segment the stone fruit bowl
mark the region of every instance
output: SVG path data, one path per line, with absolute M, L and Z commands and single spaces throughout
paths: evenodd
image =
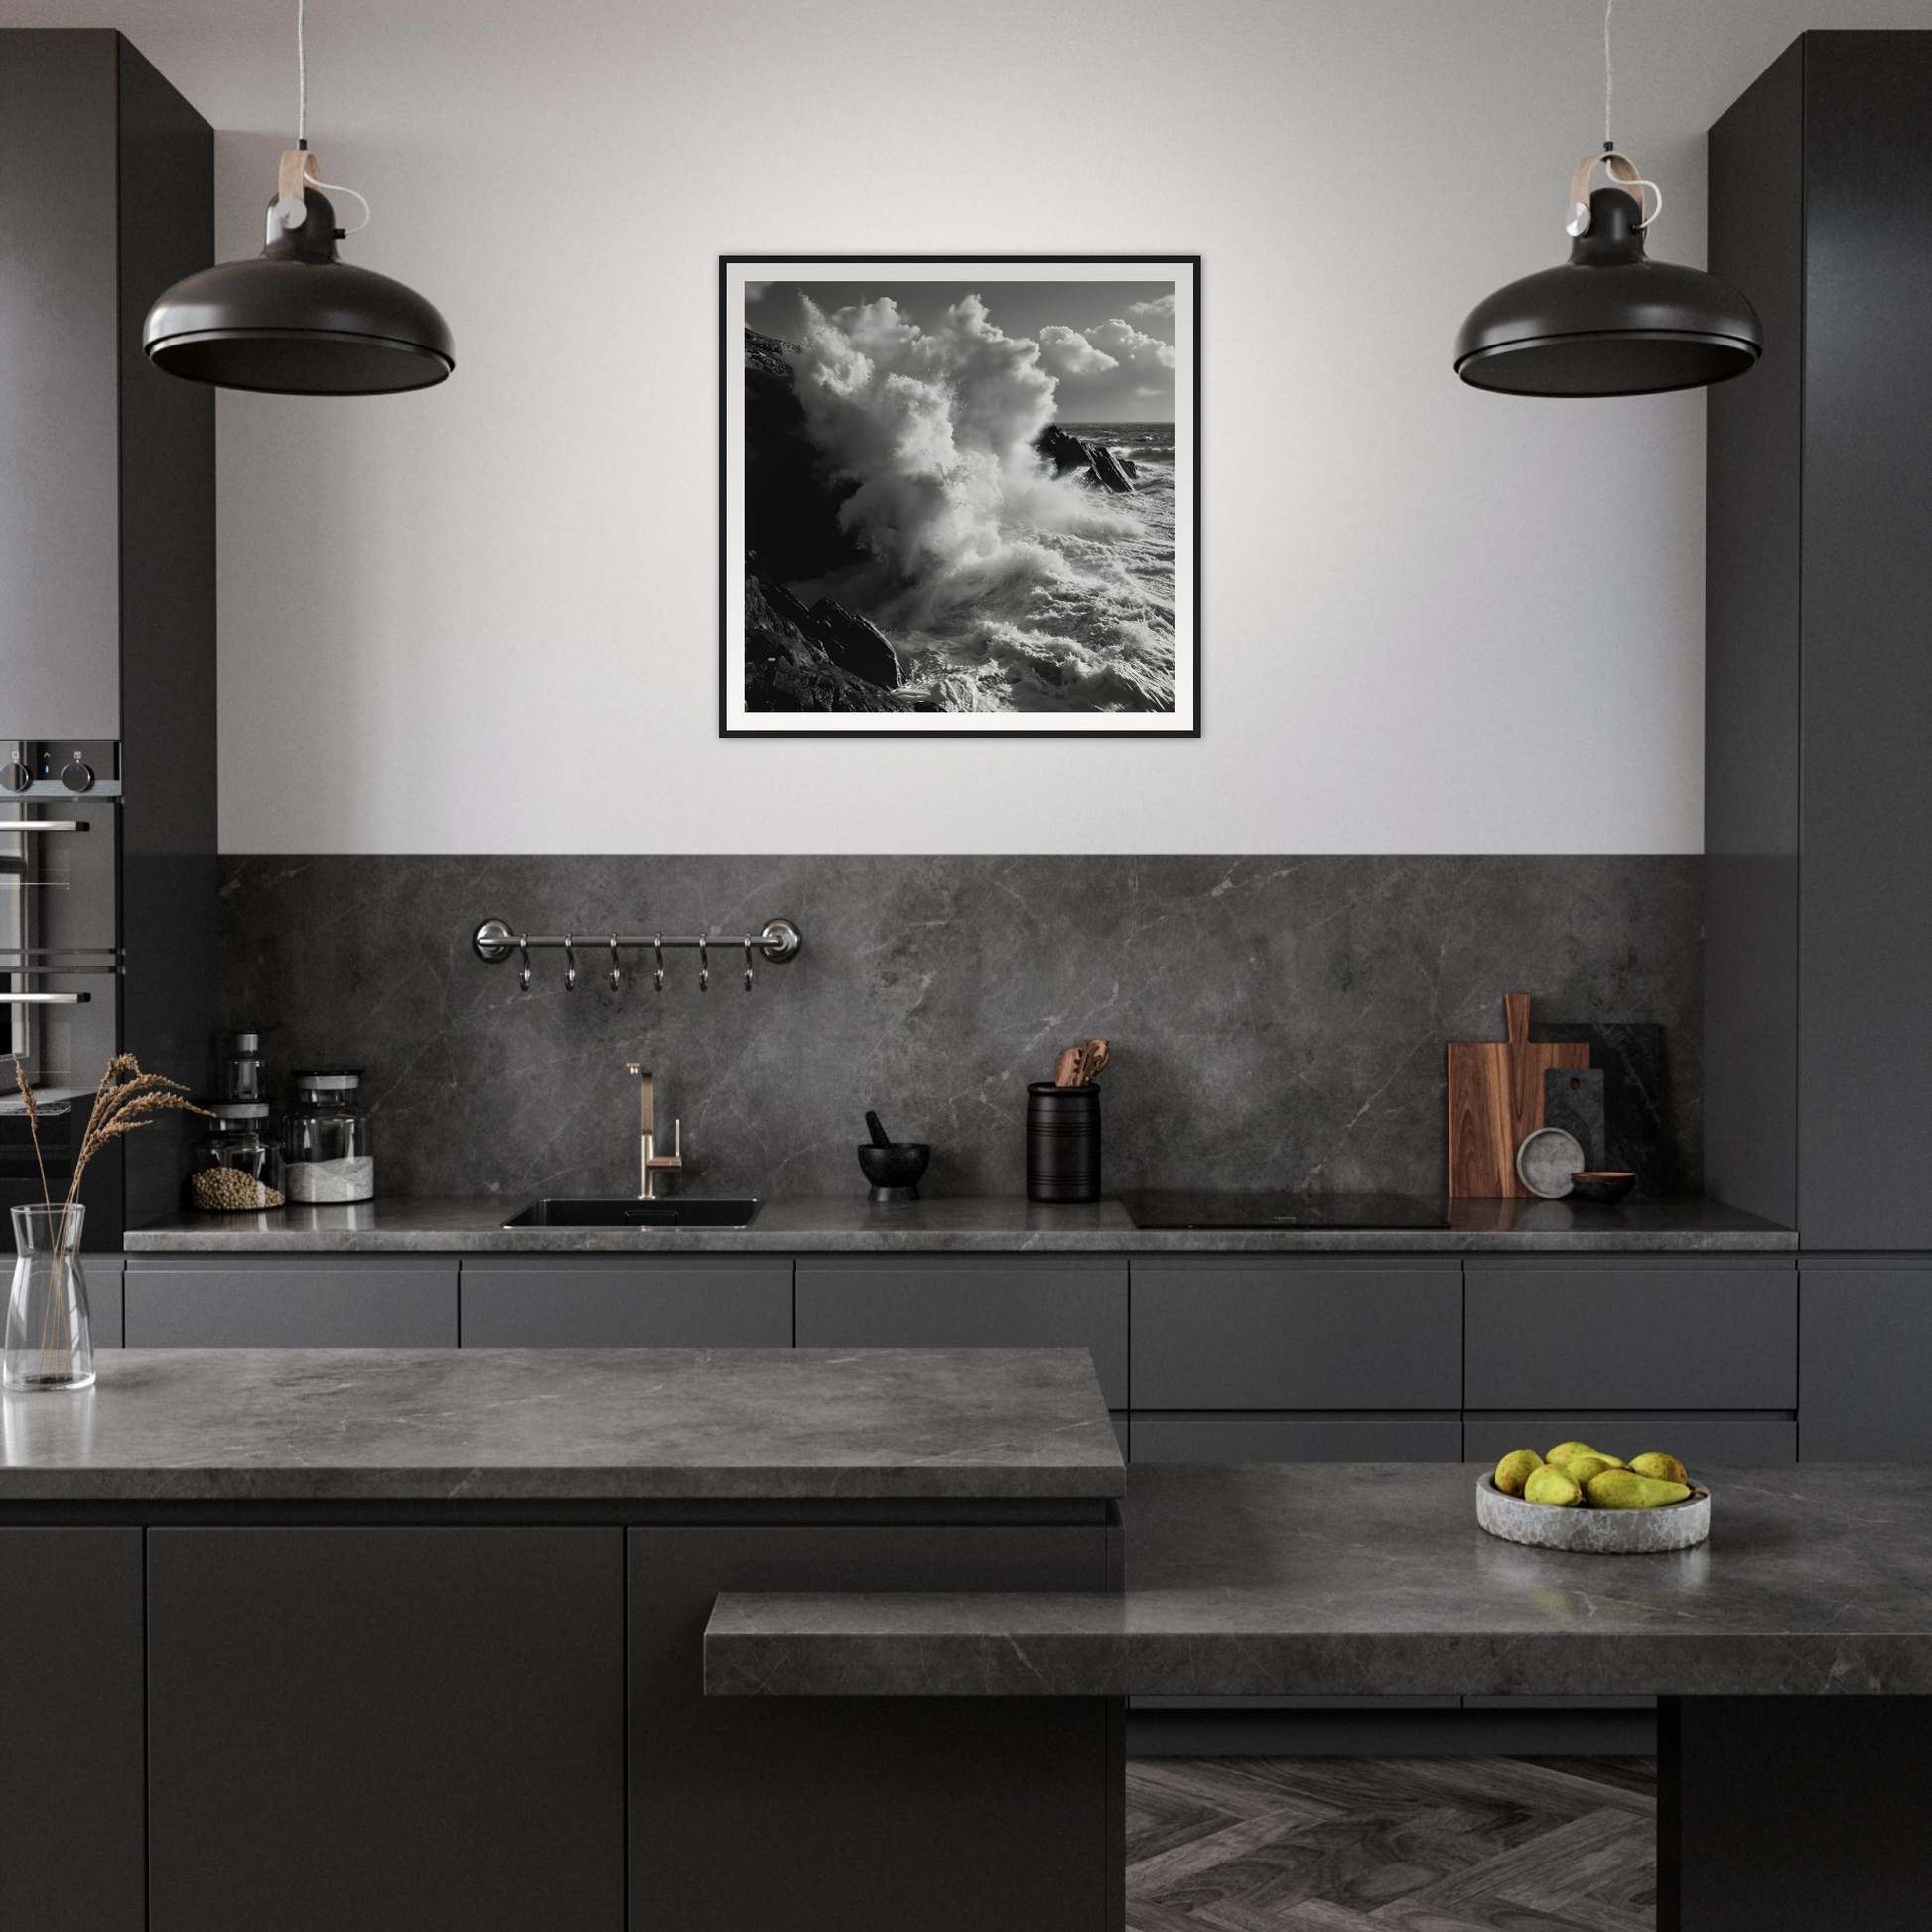
M 1615 1509 L 1557 1507 L 1525 1501 L 1498 1490 L 1491 1474 L 1485 1473 L 1477 1483 L 1476 1510 L 1479 1527 L 1500 1538 L 1535 1547 L 1595 1554 L 1635 1554 L 1682 1550 L 1705 1542 L 1710 1532 L 1710 1492 L 1693 1482 L 1689 1499 L 1650 1508 Z

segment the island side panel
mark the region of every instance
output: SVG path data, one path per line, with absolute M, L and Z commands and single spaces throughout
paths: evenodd
M 710 1699 L 703 1695 L 703 1629 L 720 1590 L 1103 1590 L 1120 1587 L 1113 1531 L 1099 1523 L 1080 1526 L 935 1526 L 637 1527 L 629 1531 L 630 1932 L 741 1932 L 750 1925 L 782 1925 L 786 1932 L 848 1932 L 853 1925 L 915 1926 L 926 1932 L 1117 1932 L 1124 1921 L 1124 1735 L 1118 1700 L 990 1698 Z
M 1932 1919 L 1932 1849 L 1925 1826 L 1932 1817 L 1932 1696 L 1693 1696 L 1661 1701 L 1658 1932 L 1777 1932 L 1777 1928 L 1858 1928 L 1858 1932 L 1921 1932 Z
M 159 1528 L 149 1531 L 149 1731 L 153 1932 L 516 1932 L 551 1924 L 582 1932 L 624 1932 L 624 1589 L 621 1528 L 613 1526 Z
M 10 1932 L 141 1932 L 146 1922 L 142 1531 L 136 1528 L 0 1528 L 0 1843 L 6 1849 L 1 1919 Z M 31 1395 L 26 1403 L 66 1399 Z

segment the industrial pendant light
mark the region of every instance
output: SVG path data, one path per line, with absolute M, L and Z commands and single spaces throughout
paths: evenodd
M 376 394 L 427 387 L 445 380 L 454 368 L 453 341 L 446 322 L 432 304 L 400 281 L 339 260 L 336 241 L 367 225 L 368 204 L 356 191 L 322 182 L 306 140 L 305 0 L 298 0 L 298 147 L 282 153 L 277 195 L 268 211 L 266 243 L 255 259 L 223 263 L 187 277 L 163 293 L 147 315 L 143 347 L 156 366 L 184 378 L 235 389 L 296 394 Z M 339 230 L 325 187 L 362 203 L 363 220 L 354 231 Z
M 1748 299 L 1714 275 L 1647 257 L 1644 237 L 1662 209 L 1662 194 L 1609 139 L 1611 93 L 1610 21 L 1614 0 L 1605 0 L 1605 138 L 1603 152 L 1581 161 L 1572 178 L 1567 231 L 1574 237 L 1569 262 L 1511 283 L 1476 305 L 1457 334 L 1453 365 L 1463 381 L 1482 389 L 1523 395 L 1590 397 L 1653 393 L 1707 385 L 1746 372 L 1761 354 L 1761 330 Z M 1599 165 L 1611 176 L 1607 185 L 1590 190 Z M 1646 218 L 1645 190 L 1656 198 Z

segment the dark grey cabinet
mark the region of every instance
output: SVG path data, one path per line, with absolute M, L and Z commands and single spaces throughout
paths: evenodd
M 159 1528 L 147 1533 L 150 1932 L 523 1932 L 540 1924 L 619 1932 L 625 1926 L 625 1596 L 622 1531 L 618 1527 Z
M 1082 1347 L 1090 1352 L 1109 1408 L 1129 1407 L 1128 1269 L 1124 1259 L 1015 1256 L 987 1259 L 922 1256 L 901 1258 L 800 1258 L 795 1271 L 795 1339 L 799 1347 Z
M 123 1277 L 125 1264 L 121 1258 L 82 1254 L 82 1269 L 86 1282 L 93 1340 L 96 1348 L 117 1348 L 123 1345 Z
M 504 1256 L 465 1259 L 461 1275 L 461 1334 L 464 1347 L 789 1347 L 792 1343 L 792 1262 L 787 1258 L 712 1256 L 666 1257 L 569 1256 L 529 1258 Z
M 1419 1258 L 1413 1263 L 1257 1257 L 1199 1257 L 1133 1261 L 1134 1403 L 1136 1410 L 1458 1410 L 1462 1403 L 1462 1280 L 1454 1258 Z
M 13 990 L 89 993 L 90 1004 L 55 1018 L 0 1010 L 0 1055 L 24 1049 L 42 1085 L 91 1085 L 115 1051 L 133 1051 L 149 1070 L 200 1082 L 216 1018 L 218 878 L 216 851 L 214 394 L 152 368 L 141 349 L 141 321 L 157 294 L 213 258 L 213 131 L 121 34 L 108 29 L 0 29 L 0 255 L 7 293 L 0 391 L 0 763 L 23 756 L 50 776 L 35 792 L 5 795 L 0 822 L 43 815 L 87 827 L 63 839 L 0 836 L 0 854 L 31 861 L 23 874 L 0 866 L 0 945 L 21 955 L 5 963 Z M 176 1208 L 190 1123 L 176 1114 L 98 1152 L 83 1181 L 90 1242 L 116 1250 L 125 1230 Z M 79 804 L 51 778 L 82 747 L 99 783 Z M 0 1206 L 40 1197 L 33 1164 L 7 1160 Z M 69 1154 L 57 1127 L 49 1145 L 58 1189 Z
M 1459 1412 L 1430 1415 L 1197 1414 L 1140 1414 L 1133 1426 L 1133 1460 L 1145 1463 L 1235 1463 L 1277 1461 L 1457 1461 L 1462 1459 L 1463 1425 Z
M 146 1925 L 143 1553 L 140 1528 L 0 1528 L 0 1836 L 5 1849 L 6 1903 L 0 1915 L 9 1932 L 142 1932 Z
M 1932 392 L 1921 354 L 1932 208 L 1919 187 L 1932 165 L 1932 35 L 1907 31 L 1829 31 L 1803 34 L 1710 132 L 1709 265 L 1752 298 L 1764 323 L 1763 360 L 1748 376 L 1711 390 L 1708 407 L 1706 1184 L 1720 1197 L 1799 1229 L 1805 1248 L 1841 1251 L 1932 1251 L 1932 1195 L 1921 1175 L 1922 1096 L 1932 1084 L 1932 653 L 1925 648 L 1932 571 L 1923 507 L 1932 490 Z
M 1888 1261 L 1873 1257 L 1807 1261 L 1801 1274 L 1801 1453 L 1806 1460 L 1916 1461 L 1932 1460 L 1932 1260 Z
M 127 1347 L 455 1347 L 459 1342 L 458 1264 L 454 1257 L 360 1256 L 333 1263 L 326 1258 L 263 1256 L 182 1259 L 130 1257 L 124 1280 L 124 1334 Z
M 1797 1277 L 1794 1266 L 1709 1259 L 1677 1264 L 1639 1259 L 1471 1258 L 1466 1265 L 1465 1403 L 1471 1410 L 1792 1410 L 1797 1404 Z
M 782 1896 L 784 1932 L 915 1927 L 921 1932 L 1105 1932 L 1118 1925 L 1125 1778 L 1117 1710 L 1100 1698 L 705 1698 L 702 1631 L 717 1593 L 728 1590 L 1103 1590 L 1119 1587 L 1106 1525 L 1059 1526 L 643 1527 L 629 1531 L 630 1891 L 633 1927 L 695 1932 L 739 1932 L 774 1924 L 768 1901 Z
M 1786 1464 L 1798 1460 L 1799 1424 L 1791 1413 L 1773 1414 L 1566 1409 L 1557 1411 L 1466 1412 L 1463 1422 L 1464 1460 L 1491 1463 L 1515 1449 L 1530 1448 L 1542 1453 L 1561 1441 L 1580 1439 L 1625 1459 L 1652 1449 L 1675 1454 L 1691 1465 Z

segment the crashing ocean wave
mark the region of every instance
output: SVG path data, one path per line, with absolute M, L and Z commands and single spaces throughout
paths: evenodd
M 845 493 L 838 514 L 870 560 L 803 588 L 863 611 L 897 646 L 910 691 L 954 711 L 1167 711 L 1174 706 L 1174 450 L 1171 425 L 1070 425 L 1074 433 L 1130 459 L 1139 470 L 1132 495 L 1107 494 L 1054 472 L 1033 446 L 1055 418 L 1056 378 L 1040 366 L 1036 343 L 1004 335 L 978 297 L 967 296 L 930 329 L 902 317 L 890 297 L 828 314 L 807 302 L 805 342 L 792 358 L 796 393 L 825 472 Z

